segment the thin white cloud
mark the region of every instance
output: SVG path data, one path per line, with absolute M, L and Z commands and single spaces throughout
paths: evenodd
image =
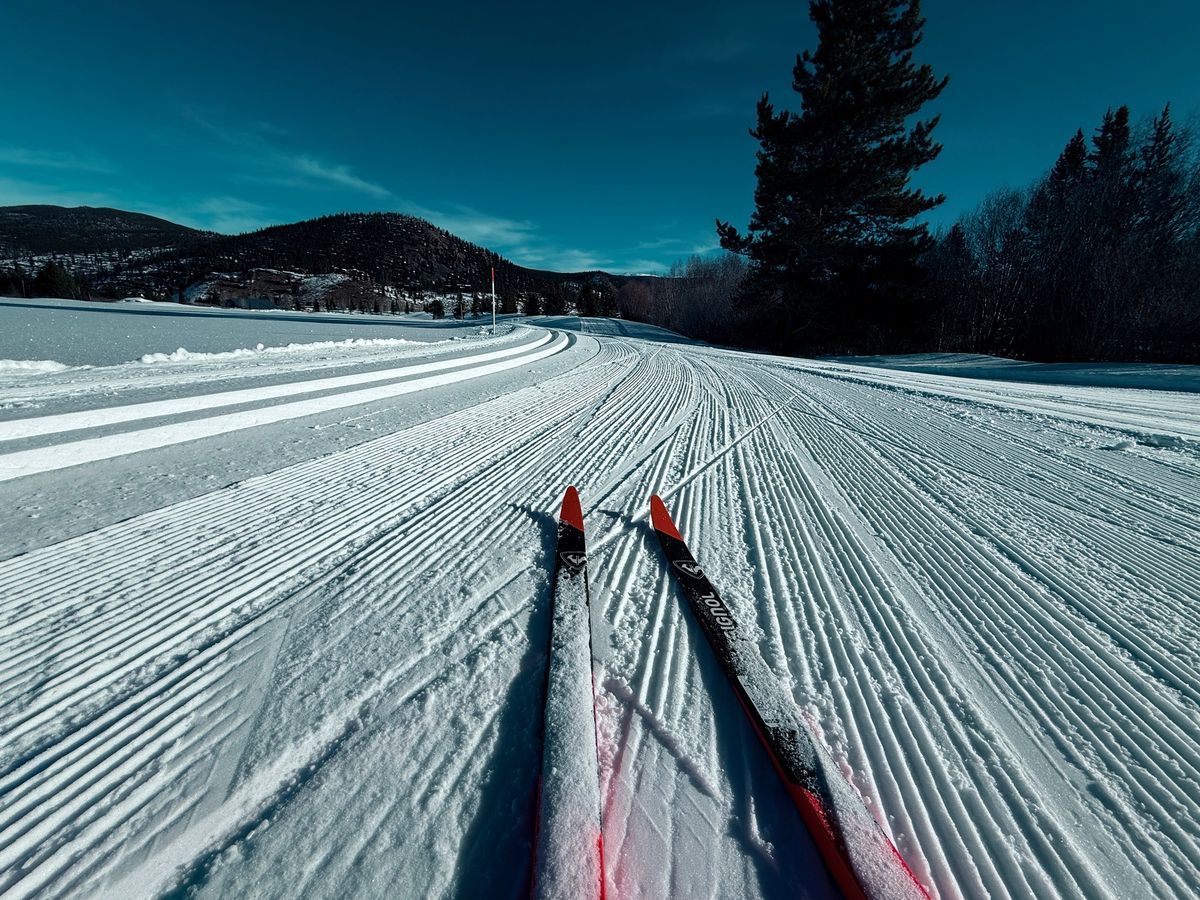
M 609 258 L 586 251 L 575 249 L 549 248 L 514 251 L 514 260 L 528 265 L 560 272 L 577 272 L 604 269 L 611 265 L 613 261 Z
M 349 165 L 328 161 L 308 152 L 297 151 L 280 145 L 279 140 L 288 136 L 288 131 L 267 121 L 254 121 L 237 128 L 219 124 L 198 110 L 187 109 L 184 116 L 216 140 L 221 149 L 220 154 L 241 171 L 231 173 L 232 180 L 242 183 L 270 184 L 309 189 L 338 189 L 359 193 L 379 199 L 392 198 L 392 192 L 384 186 L 358 175 Z
M 282 157 L 283 161 L 299 176 L 303 179 L 356 191 L 380 198 L 390 197 L 392 192 L 380 185 L 359 177 L 347 166 L 339 164 L 328 164 L 306 154 Z
M 646 241 L 642 241 L 633 248 L 638 251 L 657 250 L 680 245 L 684 243 L 682 239 L 671 237 L 662 237 Z
M 500 253 L 517 264 L 562 272 L 601 270 L 625 273 L 659 273 L 667 271 L 673 263 L 695 255 L 706 256 L 719 249 L 719 242 L 699 230 L 682 237 L 663 235 L 648 238 L 627 249 L 608 254 L 564 246 L 542 231 L 535 222 L 493 215 L 461 204 L 452 204 L 442 209 L 435 209 L 405 199 L 397 205 L 396 210 L 423 218 L 459 237 Z M 655 232 L 679 226 L 678 219 L 648 229 Z
M 236 170 L 228 177 L 238 183 L 286 185 L 290 187 L 336 189 L 354 192 L 389 202 L 389 209 L 421 217 L 461 238 L 497 252 L 518 264 L 561 271 L 581 271 L 612 266 L 611 257 L 583 249 L 564 247 L 532 221 L 490 214 L 463 204 L 449 203 L 433 208 L 406 198 L 398 198 L 388 187 L 358 175 L 350 166 L 322 159 L 312 153 L 298 152 L 282 145 L 289 133 L 266 121 L 247 122 L 236 128 L 223 124 L 198 109 L 184 109 L 185 118 L 212 138 L 218 155 L 227 157 Z M 264 208 L 252 209 L 232 209 L 226 214 L 213 211 L 203 226 L 217 230 L 234 230 L 234 224 L 261 228 Z
M 267 207 L 231 196 L 213 196 L 194 200 L 187 197 L 180 198 L 175 205 L 166 206 L 153 202 L 142 202 L 135 197 L 114 195 L 106 192 L 64 190 L 50 184 L 0 177 L 0 206 L 33 205 L 82 206 L 115 208 L 150 215 L 193 228 L 224 233 L 241 233 L 279 223 L 279 218 L 271 216 Z
M 586 271 L 603 268 L 613 263 L 610 258 L 593 252 L 559 246 L 532 221 L 492 215 L 462 204 L 451 204 L 445 209 L 434 209 L 412 201 L 403 201 L 397 206 L 398 211 L 425 219 L 459 237 L 499 253 L 519 265 L 562 272 Z
M 29 167 L 97 173 L 110 173 L 114 171 L 114 167 L 106 161 L 93 157 L 81 156 L 67 152 L 26 148 L 6 145 L 0 147 L 0 164 L 16 165 Z
M 670 265 L 660 260 L 648 259 L 631 259 L 626 261 L 618 267 L 614 267 L 616 271 L 625 274 L 662 274 L 669 270 Z
M 714 235 L 698 230 L 691 230 L 689 234 L 678 237 L 663 236 L 644 240 L 617 254 L 621 262 L 613 267 L 613 271 L 628 273 L 666 273 L 675 262 L 683 262 L 694 256 L 708 257 L 721 248 Z M 648 229 L 653 232 L 664 230 L 664 226 L 652 226 Z M 678 227 L 678 220 L 673 220 L 669 227 Z
M 194 207 L 195 213 L 187 217 L 192 227 L 228 234 L 236 234 L 256 230 L 279 222 L 269 217 L 269 211 L 265 206 L 230 196 L 212 196 L 199 201 Z
M 269 155 L 261 155 L 242 163 L 246 171 L 231 174 L 230 180 L 242 184 L 272 185 L 311 190 L 345 190 L 383 200 L 393 197 L 392 192 L 383 186 L 360 177 L 349 167 L 345 165 L 325 162 L 307 154 L 290 155 L 282 153 L 273 153 Z
M 536 224 L 530 221 L 492 215 L 461 204 L 451 204 L 449 209 L 433 209 L 408 200 L 398 203 L 398 211 L 425 219 L 461 238 L 491 249 L 510 248 L 521 245 L 533 239 L 538 229 Z
M 58 205 L 67 207 L 84 206 L 115 206 L 115 199 L 106 193 L 68 190 L 64 190 L 54 185 L 9 178 L 0 176 L 0 206 L 19 205 Z
M 268 122 L 262 121 L 245 122 L 241 127 L 231 127 L 220 123 L 201 110 L 193 107 L 185 107 L 182 111 L 184 118 L 225 145 L 256 149 L 261 148 L 268 137 L 280 137 L 286 135 L 286 131 Z

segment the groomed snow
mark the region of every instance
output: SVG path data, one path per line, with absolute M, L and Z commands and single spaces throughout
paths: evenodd
M 363 346 L 170 362 L 110 364 L 0 380 L 0 466 L 89 441 L 116 441 L 130 452 L 0 481 L 0 682 L 0 892 L 8 896 L 150 896 L 184 890 L 203 896 L 527 896 L 529 887 L 555 513 L 567 483 L 580 487 L 588 531 L 608 897 L 819 897 L 810 843 L 792 805 L 663 566 L 646 522 L 648 497 L 657 491 L 778 683 L 934 897 L 1174 897 L 1195 895 L 1200 862 L 1200 401 L 1181 391 L 1035 383 L 757 356 L 701 346 L 631 323 L 561 318 L 492 338 L 431 327 L 431 345 Z M 254 345 L 254 319 L 222 319 L 231 330 L 213 354 Z M 426 375 L 379 373 L 442 362 L 449 367 Z M 322 404 L 293 418 L 272 412 L 310 399 Z M 193 437 L 153 448 L 159 428 Z M 362 395 L 446 375 L 409 391 Z

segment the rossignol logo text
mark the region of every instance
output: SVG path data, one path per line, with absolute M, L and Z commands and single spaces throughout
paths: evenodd
M 736 626 L 728 609 L 717 595 L 711 591 L 703 594 L 698 595 L 697 600 L 708 609 L 713 619 L 720 628 L 725 631 L 736 631 Z

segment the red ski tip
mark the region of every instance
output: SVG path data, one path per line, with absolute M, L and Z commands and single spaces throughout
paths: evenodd
M 584 528 L 583 516 L 578 491 L 574 486 L 569 486 L 566 491 L 563 499 L 559 517 L 560 522 L 567 523 L 582 532 Z
M 651 495 L 651 518 L 653 527 L 660 532 L 683 542 L 683 539 L 670 516 L 661 498 L 657 495 Z

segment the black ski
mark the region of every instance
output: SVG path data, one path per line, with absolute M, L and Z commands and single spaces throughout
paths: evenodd
M 729 609 L 689 549 L 658 495 L 651 497 L 651 520 L 674 579 L 683 592 L 724 673 L 774 765 L 840 891 L 848 898 L 929 897 L 892 843 L 816 743 L 809 729 L 801 722 L 792 699 L 779 690 L 756 649 L 747 646 Z

